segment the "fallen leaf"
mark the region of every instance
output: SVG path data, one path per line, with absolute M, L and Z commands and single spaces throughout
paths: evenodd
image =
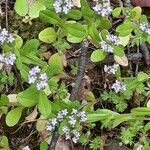
M 46 122 L 47 122 L 45 117 L 41 116 L 37 121 L 36 125 L 36 129 L 39 131 L 41 131 L 45 130 Z
M 147 108 L 148 106 L 150 109 L 150 99 L 147 104 Z
M 73 0 L 73 5 L 80 8 L 81 7 L 80 0 Z
M 7 95 L 7 96 L 9 100 L 9 103 L 16 104 L 18 102 L 17 99 L 17 94 L 11 94 Z
M 128 60 L 126 56 L 125 55 L 122 57 L 120 57 L 116 55 L 114 55 L 114 60 L 119 64 L 123 66 L 128 66 Z
M 35 107 L 32 113 L 28 115 L 25 119 L 28 121 L 34 121 L 36 118 L 38 114 L 37 107 Z
M 70 146 L 68 141 L 64 140 L 62 136 L 59 136 L 59 138 L 56 144 L 55 150 L 70 150 Z

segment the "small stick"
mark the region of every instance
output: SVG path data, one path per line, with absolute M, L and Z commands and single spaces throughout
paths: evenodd
M 72 88 L 70 99 L 72 100 L 76 100 L 77 94 L 77 93 L 82 82 L 83 78 L 85 74 L 86 65 L 87 61 L 87 53 L 88 45 L 87 41 L 84 41 L 82 44 L 81 54 L 80 55 L 78 67 L 77 76 L 75 82 L 76 84 L 74 88 L 73 86 L 73 90 Z

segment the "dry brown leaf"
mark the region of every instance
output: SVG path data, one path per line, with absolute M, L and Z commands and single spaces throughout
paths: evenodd
M 38 114 L 37 107 L 35 107 L 32 113 L 29 114 L 25 119 L 28 121 L 34 121 L 36 118 Z
M 45 118 L 46 117 L 41 116 L 37 121 L 36 125 L 36 129 L 39 131 L 41 131 L 45 130 L 46 122 L 47 122 Z
M 1 64 L 0 62 L 0 70 L 2 70 L 3 66 L 2 62 Z
M 66 57 L 65 55 L 61 55 L 62 61 L 64 66 L 66 67 L 67 66 L 67 62 Z
M 47 52 L 45 52 L 41 54 L 42 56 L 48 60 L 49 60 L 49 59 L 52 55 L 53 54 L 49 51 Z
M 123 66 L 128 66 L 128 60 L 126 56 L 125 55 L 122 57 L 120 57 L 116 55 L 114 55 L 114 60 L 119 64 Z
M 81 7 L 80 0 L 73 0 L 73 5 L 80 8 Z
M 70 150 L 70 146 L 68 141 L 64 140 L 60 135 L 59 138 L 56 144 L 55 150 Z
M 147 104 L 147 108 L 148 106 L 150 109 L 150 99 Z
M 9 103 L 16 104 L 18 102 L 17 99 L 17 94 L 11 94 L 7 95 L 7 96 L 9 100 Z

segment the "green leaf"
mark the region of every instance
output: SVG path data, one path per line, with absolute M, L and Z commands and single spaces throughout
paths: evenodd
M 150 77 L 149 75 L 143 72 L 139 72 L 137 76 L 137 80 L 140 82 L 143 82 L 149 79 Z
M 98 49 L 94 51 L 92 52 L 94 53 L 92 53 L 90 58 L 92 62 L 98 62 L 104 60 L 107 54 L 107 53 L 102 50 L 102 49 Z
M 60 26 L 64 23 L 62 19 L 60 18 L 58 14 L 57 15 L 54 11 L 48 10 L 44 10 L 40 12 L 40 16 L 39 14 L 41 20 L 47 23 L 59 25 Z
M 72 9 L 67 15 L 68 18 L 75 20 L 80 20 L 82 18 L 82 14 L 81 11 L 74 9 Z
M 0 139 L 1 143 L 0 141 L 0 146 L 2 146 L 2 149 L 0 150 L 10 150 L 9 145 L 8 138 L 5 136 L 1 136 Z
M 22 106 L 26 107 L 30 107 L 35 106 L 38 102 L 38 97 L 39 93 L 38 95 L 39 92 L 34 85 L 30 86 L 29 88 L 22 92 L 17 95 L 17 99 Z
M 89 35 L 92 39 L 95 44 L 99 45 L 100 39 L 99 33 L 94 24 L 90 24 L 92 25 L 88 26 L 88 33 Z
M 134 7 L 131 12 L 131 14 L 132 12 L 134 17 L 131 19 L 135 20 L 139 20 L 141 16 L 142 12 L 142 11 L 141 7 L 137 6 L 139 7 Z
M 16 0 L 14 8 L 17 13 L 21 16 L 25 16 L 28 12 L 28 5 L 27 0 Z
M 40 112 L 43 116 L 48 117 L 50 115 L 51 111 L 51 104 L 46 95 L 43 91 L 40 91 L 39 95 L 38 104 L 38 108 Z
M 91 9 L 86 0 L 82 0 L 80 1 L 81 5 L 81 9 L 83 17 L 83 18 L 89 22 L 93 22 L 92 21 L 94 18 L 94 11 Z
M 149 129 L 150 131 L 150 122 L 149 122 L 144 126 L 144 130 L 146 133 Z
M 42 141 L 40 144 L 40 150 L 47 150 L 48 149 L 48 145 L 46 141 Z
M 122 7 L 118 7 L 114 9 L 112 13 L 113 16 L 117 18 L 120 16 L 122 9 Z
M 100 28 L 104 29 L 109 30 L 111 26 L 111 23 L 109 19 L 104 17 L 100 17 L 99 14 L 96 19 L 97 23 L 100 27 Z
M 124 51 L 124 47 L 121 45 L 117 46 L 113 45 L 113 50 L 114 48 L 113 52 L 114 54 L 120 57 L 124 56 L 125 55 Z
M 72 35 L 69 33 L 67 37 L 67 41 L 69 41 L 71 43 L 78 43 L 82 42 L 84 38 L 80 38 Z
M 64 29 L 69 33 L 72 35 L 76 36 L 77 37 L 82 38 L 86 36 L 86 26 L 84 26 L 79 23 L 65 23 L 64 25 Z
M 43 30 L 39 33 L 39 39 L 44 42 L 47 43 L 52 43 L 56 41 L 56 35 L 57 37 L 55 30 L 53 28 L 49 27 L 50 28 L 47 28 Z
M 39 46 L 39 41 L 36 39 L 31 39 L 31 40 L 26 42 L 24 46 L 19 50 L 21 51 L 19 51 L 22 56 L 28 55 L 29 53 L 33 52 L 37 53 L 36 52 Z
M 50 78 L 55 75 L 62 73 L 63 69 L 63 64 L 61 56 L 57 53 L 55 53 L 55 54 L 51 56 L 48 63 L 49 65 L 47 68 L 46 72 L 49 78 Z
M 45 4 L 45 0 L 38 0 L 34 2 L 31 6 L 29 10 L 29 15 L 31 18 L 35 18 L 39 17 L 40 10 L 41 11 L 46 9 L 46 8 L 44 4 Z
M 18 35 L 14 35 L 16 36 L 15 40 L 15 44 L 14 48 L 15 50 L 19 50 L 21 48 L 23 44 L 23 39 Z
M 142 116 L 146 115 L 150 115 L 150 108 L 144 107 L 137 107 L 139 108 L 135 108 L 131 110 L 131 114 L 136 115 L 142 115 Z
M 127 36 L 133 31 L 133 27 L 132 22 L 128 21 L 125 21 L 124 23 L 117 27 L 116 32 L 118 32 L 120 36 L 124 36 L 122 37 Z
M 13 109 L 14 110 L 9 111 L 6 117 L 6 124 L 10 127 L 11 127 L 17 124 L 19 120 L 20 119 L 22 114 L 23 108 L 24 107 L 20 106 Z
M 0 107 L 1 107 L 8 104 L 9 102 L 9 100 L 7 96 L 3 94 L 1 96 L 0 103 Z
M 129 44 L 130 36 L 132 35 L 128 35 L 128 36 L 121 37 L 120 35 L 119 39 L 120 37 L 120 44 L 124 46 L 124 47 L 127 46 L 128 42 Z

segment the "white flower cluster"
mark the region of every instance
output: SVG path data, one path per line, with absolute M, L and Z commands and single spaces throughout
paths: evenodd
M 112 90 L 113 88 L 116 93 L 125 91 L 126 89 L 126 84 L 122 82 L 119 82 L 117 79 L 116 81 L 112 86 Z
M 0 63 L 4 64 L 5 65 L 13 65 L 16 59 L 16 55 L 11 53 L 10 52 L 9 56 L 6 56 L 6 54 L 0 54 Z
M 114 64 L 113 66 L 109 66 L 105 65 L 104 68 L 104 72 L 110 74 L 115 74 L 119 66 L 118 64 Z
M 71 130 L 66 126 L 64 126 L 62 130 L 63 131 L 65 135 L 65 139 L 68 140 L 72 139 L 71 138 L 72 133 L 74 135 L 73 136 L 72 141 L 75 143 L 77 143 L 80 137 L 80 135 L 79 131 L 75 130 L 73 130 L 73 132 L 71 132 Z
M 12 43 L 14 40 L 14 36 L 13 38 L 12 34 L 10 34 L 4 27 L 0 32 L 0 42 L 1 46 L 4 42 L 8 43 Z
M 65 119 L 69 120 L 68 121 L 68 127 L 66 126 L 63 127 L 63 131 L 65 135 L 65 138 L 66 140 L 71 139 L 73 133 L 73 136 L 72 140 L 75 144 L 79 140 L 80 134 L 77 130 L 73 130 L 73 131 L 72 133 L 71 129 L 75 129 L 74 128 L 77 122 L 79 123 L 83 123 L 86 122 L 87 119 L 85 111 L 81 111 L 79 112 L 78 110 L 74 109 L 73 108 L 71 113 L 68 113 L 67 109 L 65 109 L 60 111 L 59 111 L 56 118 L 49 119 L 47 122 L 47 129 L 48 131 L 52 131 L 55 130 L 57 124 L 61 122 Z
M 21 149 L 23 150 L 30 150 L 29 146 L 26 146 Z
M 112 8 L 109 6 L 102 6 L 101 4 L 97 3 L 96 4 L 93 8 L 96 13 L 104 17 L 105 17 L 109 16 L 112 12 Z
M 48 78 L 46 74 L 47 73 L 41 73 L 41 68 L 40 70 L 39 66 L 35 66 L 37 67 L 33 67 L 29 72 L 28 79 L 28 83 L 31 84 L 36 83 L 36 86 L 38 90 L 42 90 L 48 85 L 47 81 L 48 83 Z
M 150 27 L 148 23 L 149 22 L 142 22 L 144 23 L 140 23 L 140 29 L 144 32 L 150 35 Z
M 72 0 L 55 0 L 54 4 L 53 5 L 54 8 L 57 14 L 58 13 L 64 12 L 66 14 L 71 10 L 74 5 L 73 4 Z
M 136 150 L 144 150 L 144 146 L 140 144 L 139 144 Z
M 116 36 L 112 34 L 108 34 L 106 37 L 107 40 L 115 45 L 119 46 L 118 45 L 120 44 L 120 40 L 119 37 Z
M 113 47 L 108 44 L 104 41 L 101 41 L 100 43 L 101 47 L 103 50 L 104 51 L 109 53 L 113 53 Z

